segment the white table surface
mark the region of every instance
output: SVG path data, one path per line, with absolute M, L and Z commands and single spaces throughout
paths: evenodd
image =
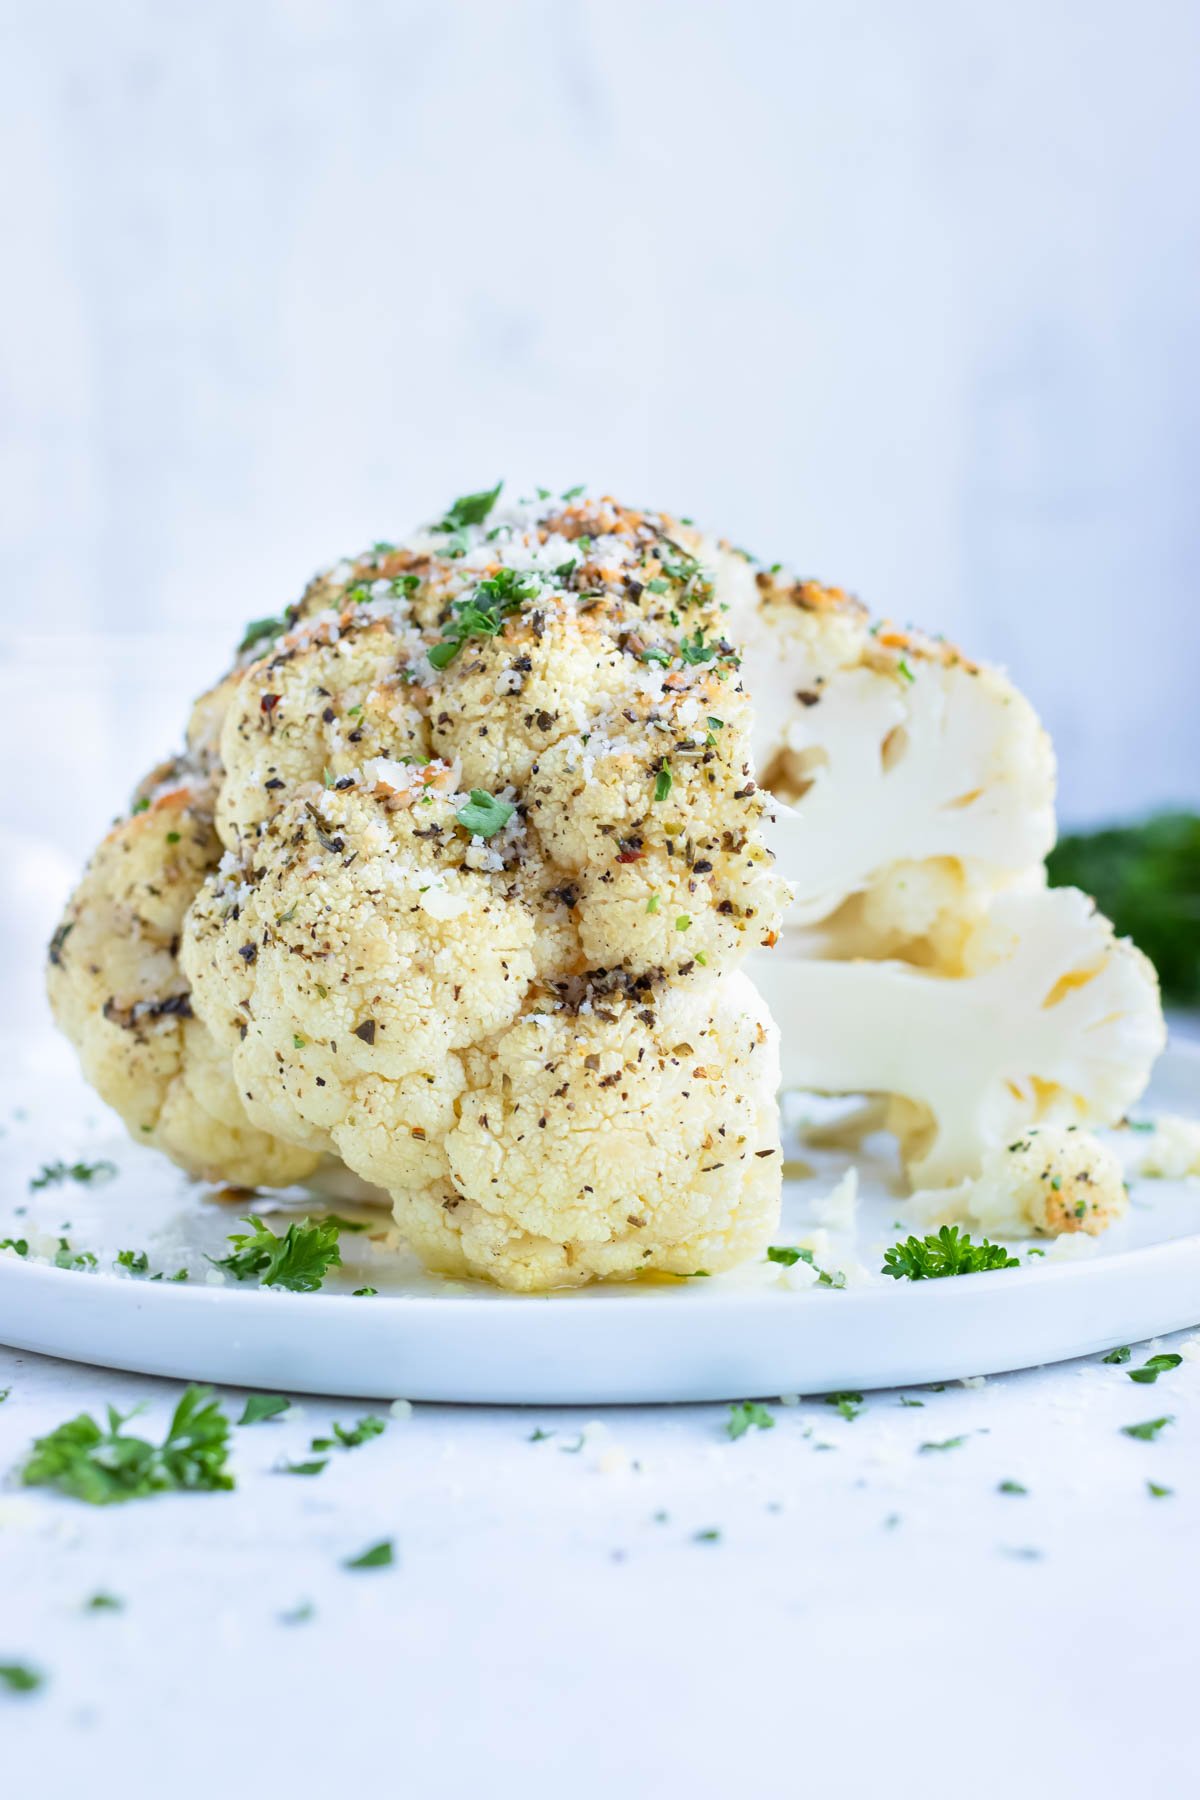
M 365 1409 L 307 1401 L 285 1420 L 235 1431 L 236 1493 L 161 1497 L 102 1510 L 10 1483 L 0 1494 L 0 1661 L 29 1661 L 48 1677 L 38 1694 L 0 1699 L 3 1791 L 195 1794 L 276 1794 L 507 1793 L 642 1794 L 1183 1795 L 1195 1777 L 1197 1561 L 1200 1514 L 1200 1334 L 1192 1335 L 1182 1365 L 1149 1388 L 1097 1360 L 911 1395 L 875 1393 L 852 1422 L 821 1402 L 773 1407 L 775 1428 L 728 1440 L 723 1406 L 619 1409 L 592 1423 L 584 1412 L 419 1407 L 312 1479 L 273 1473 L 278 1457 L 303 1455 L 312 1435 Z M 10 1470 L 34 1437 L 82 1409 L 146 1402 L 147 1435 L 162 1431 L 178 1387 L 0 1350 L 0 1465 Z M 385 1535 L 396 1540 L 396 1567 L 351 1574 L 340 1562 Z M 1169 1411 L 1177 1422 L 1152 1444 L 1127 1439 L 1119 1427 Z M 97 1589 L 122 1598 L 123 1613 L 84 1611 Z M 288 1626 L 278 1615 L 308 1599 L 312 1621 Z M 962 1435 L 961 1447 L 922 1453 L 921 1444 Z M 1027 1497 L 999 1494 L 1005 1479 L 1023 1482 Z M 1174 1490 L 1154 1499 L 1148 1479 Z

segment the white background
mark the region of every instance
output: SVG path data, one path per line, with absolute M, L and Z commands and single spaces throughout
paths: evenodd
M 681 511 L 1008 664 L 1044 712 L 1060 746 L 1063 813 L 1073 823 L 1197 796 L 1196 620 L 1200 221 L 1199 8 L 1189 0 L 1014 0 L 1002 7 L 917 1 L 428 0 L 221 0 L 200 6 L 12 0 L 3 8 L 0 241 L 0 590 L 10 687 L 52 683 L 53 663 L 14 674 L 26 634 L 70 633 L 90 678 L 100 651 L 145 664 L 152 689 L 40 734 L 38 756 L 88 746 L 52 838 L 77 855 L 135 776 L 177 738 L 184 702 L 221 661 L 246 618 L 280 610 L 315 568 L 493 480 L 593 485 Z M 46 807 L 5 787 L 8 822 L 34 825 Z
M 1200 8 L 1188 0 L 1011 0 L 1002 7 L 914 0 L 413 4 L 41 0 L 0 6 L 0 748 L 0 863 L 6 1019 L 36 1062 L 42 946 L 76 863 L 144 768 L 177 740 L 188 698 L 217 671 L 247 618 L 277 611 L 320 565 L 492 480 L 593 485 L 681 511 L 1008 664 L 1055 731 L 1072 823 L 1197 797 L 1197 532 Z M 1183 1794 L 1194 1779 L 1198 1363 L 1147 1390 L 1097 1363 L 927 1396 L 923 1412 L 883 1395 L 851 1424 L 821 1407 L 781 1411 L 776 1429 L 730 1444 L 712 1407 L 617 1414 L 611 1431 L 641 1471 L 526 1441 L 532 1417 L 429 1408 L 309 1483 L 268 1472 L 338 1410 L 239 1435 L 240 1492 L 98 1512 L 51 1498 L 0 1494 L 0 1655 L 40 1663 L 51 1685 L 31 1702 L 0 1700 L 0 1765 L 21 1791 L 115 1793 L 406 1793 L 940 1796 Z M 148 1398 L 157 1431 L 174 1390 L 0 1352 L 0 1470 L 39 1432 L 86 1406 Z M 384 1576 L 343 1575 L 341 1556 L 394 1532 L 403 1566 Z M 1118 1427 L 1165 1410 L 1179 1422 L 1156 1446 L 1130 1442 Z M 79 1613 L 97 1586 L 127 1598 L 122 1617 Z M 318 1619 L 289 1633 L 275 1614 L 307 1594 Z M 963 1433 L 958 1451 L 922 1455 L 919 1442 Z M 568 1443 L 582 1416 L 550 1418 Z

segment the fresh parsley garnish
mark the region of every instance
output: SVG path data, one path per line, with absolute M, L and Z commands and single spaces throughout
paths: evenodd
M 487 839 L 503 828 L 516 810 L 513 804 L 497 798 L 484 790 L 472 789 L 467 803 L 457 810 L 456 816 L 460 824 L 472 835 Z
M 494 576 L 480 582 L 469 594 L 453 602 L 451 621 L 445 626 L 443 638 L 428 651 L 429 662 L 435 669 L 443 670 L 456 658 L 466 642 L 474 637 L 493 637 L 499 635 L 508 616 L 519 609 L 524 601 L 536 597 L 539 591 L 538 579 L 525 576 L 515 569 L 503 567 Z
M 776 1423 L 774 1416 L 760 1402 L 744 1401 L 730 1405 L 726 1428 L 727 1435 L 732 1440 L 738 1440 L 753 1427 L 761 1431 L 773 1428 Z
M 292 1626 L 309 1622 L 315 1617 L 316 1608 L 310 1601 L 302 1601 L 294 1608 L 278 1615 L 280 1623 L 288 1626 Z
M 1154 1441 L 1164 1428 L 1174 1423 L 1174 1415 L 1165 1415 L 1158 1418 L 1121 1428 L 1122 1434 L 1140 1441 Z
M 670 768 L 664 763 L 656 773 L 653 800 L 660 803 L 666 800 L 672 791 L 673 779 Z
M 20 1476 L 26 1486 L 50 1486 L 73 1497 L 97 1505 L 121 1502 L 170 1490 L 209 1491 L 232 1489 L 236 1483 L 225 1467 L 228 1450 L 228 1421 L 208 1388 L 189 1385 L 177 1405 L 164 1442 L 159 1446 L 125 1433 L 122 1428 L 134 1414 L 122 1415 L 109 1405 L 105 1430 L 88 1413 L 81 1414 L 36 1441 Z
M 44 1683 L 44 1677 L 40 1672 L 28 1665 L 19 1663 L 0 1663 L 0 1686 L 12 1694 L 25 1694 L 37 1691 Z
M 149 1266 L 148 1256 L 145 1251 L 134 1251 L 130 1249 L 119 1251 L 116 1260 L 118 1265 L 136 1273 L 146 1273 Z
M 81 1161 L 68 1165 L 60 1161 L 43 1165 L 38 1175 L 30 1180 L 29 1186 L 32 1191 L 42 1190 L 52 1185 L 62 1184 L 69 1180 L 85 1185 L 95 1181 L 106 1181 L 116 1176 L 118 1172 L 116 1165 L 106 1159 L 91 1164 Z
M 285 1396 L 262 1394 L 250 1394 L 247 1399 L 242 1413 L 237 1422 L 243 1427 L 278 1417 L 290 1409 L 291 1403 Z
M 1183 1359 L 1178 1353 L 1163 1353 L 1152 1356 L 1143 1366 L 1127 1371 L 1129 1379 L 1140 1384 L 1154 1384 L 1161 1374 L 1179 1367 Z
M 54 1259 L 55 1266 L 62 1269 L 95 1269 L 98 1265 L 98 1260 L 94 1253 L 87 1251 L 74 1252 L 66 1236 L 59 1236 L 58 1247 Z
M 1007 1479 L 998 1484 L 997 1491 L 1002 1494 L 1013 1496 L 1026 1496 L 1029 1490 L 1017 1480 Z
M 493 489 L 461 496 L 453 502 L 442 519 L 433 529 L 444 532 L 456 532 L 484 522 L 492 510 L 503 488 L 503 481 L 499 481 Z
M 1150 1496 L 1155 1498 L 1168 1497 L 1173 1495 L 1174 1490 L 1169 1487 L 1147 1480 L 1147 1488 Z
M 685 636 L 679 646 L 680 656 L 686 665 L 701 665 L 712 661 L 717 654 L 717 646 L 706 642 L 702 628 L 697 628 L 691 640 Z
M 966 1443 L 967 1439 L 966 1435 L 957 1435 L 941 1441 L 927 1441 L 920 1444 L 919 1452 L 924 1453 L 948 1451 L 961 1446 Z
M 395 1562 L 394 1540 L 386 1539 L 371 1546 L 356 1556 L 343 1561 L 342 1567 L 350 1570 L 373 1569 L 391 1566 Z
M 302 1476 L 318 1476 L 327 1466 L 328 1458 L 296 1461 L 283 1460 L 276 1465 L 276 1472 Z
M 353 1427 L 346 1427 L 336 1422 L 330 1427 L 334 1436 L 313 1438 L 311 1448 L 315 1451 L 323 1451 L 339 1447 L 347 1449 L 358 1446 L 379 1435 L 386 1429 L 386 1421 L 374 1415 L 364 1415 Z
M 978 1245 L 972 1243 L 969 1233 L 961 1233 L 957 1226 L 943 1226 L 938 1233 L 919 1238 L 913 1236 L 885 1251 L 882 1273 L 897 1279 L 904 1278 L 912 1280 L 949 1277 L 1019 1266 L 1018 1261 L 1003 1246 L 993 1245 L 985 1239 Z
M 377 1289 L 371 1286 L 367 1286 L 353 1291 L 353 1297 L 375 1297 L 378 1293 Z
M 1121 1346 L 1115 1348 L 1104 1356 L 1102 1360 L 1105 1364 L 1120 1365 L 1130 1362 L 1132 1352 L 1130 1346 Z
M 20 1257 L 27 1257 L 29 1249 L 28 1239 L 8 1237 L 0 1240 L 0 1250 L 11 1250 Z
M 849 1421 L 856 1419 L 863 1410 L 863 1394 L 855 1392 L 840 1392 L 824 1395 L 825 1404 L 836 1407 L 842 1417 Z
M 238 654 L 243 653 L 257 644 L 267 639 L 273 639 L 283 634 L 287 628 L 287 618 L 285 614 L 275 617 L 265 617 L 253 621 L 248 625 L 241 641 L 238 646 Z
M 298 1292 L 310 1292 L 320 1288 L 328 1269 L 341 1264 L 338 1238 L 340 1227 L 336 1219 L 303 1219 L 291 1223 L 282 1237 L 276 1236 L 261 1219 L 247 1216 L 241 1221 L 251 1227 L 249 1233 L 230 1233 L 228 1241 L 235 1247 L 231 1255 L 218 1259 L 210 1258 L 216 1267 L 226 1269 L 240 1281 L 259 1275 L 264 1286 L 276 1286 Z
M 118 1597 L 103 1591 L 98 1591 L 91 1596 L 85 1604 L 84 1610 L 91 1612 L 112 1611 L 123 1611 L 125 1603 Z
M 699 1543 L 715 1543 L 720 1541 L 722 1532 L 717 1528 L 707 1528 L 693 1532 L 693 1541 Z

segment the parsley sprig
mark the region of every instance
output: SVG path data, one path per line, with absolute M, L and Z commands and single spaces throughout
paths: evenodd
M 208 1491 L 232 1489 L 236 1483 L 225 1467 L 228 1450 L 228 1422 L 208 1387 L 188 1386 L 175 1409 L 164 1443 L 157 1445 L 122 1431 L 134 1413 L 122 1415 L 109 1405 L 106 1429 L 83 1412 L 36 1441 L 20 1475 L 24 1485 L 53 1487 L 72 1497 L 97 1505 L 116 1503 L 171 1490 Z
M 912 1280 L 942 1278 L 1019 1266 L 1018 1259 L 1011 1256 L 1005 1247 L 992 1244 L 985 1239 L 980 1244 L 973 1244 L 969 1233 L 961 1233 L 957 1226 L 943 1226 L 938 1232 L 919 1239 L 913 1235 L 886 1250 L 881 1272 L 896 1279 L 906 1278 Z
M 495 797 L 485 790 L 472 789 L 467 803 L 457 810 L 456 817 L 460 825 L 472 835 L 488 839 L 504 827 L 515 811 L 514 804 Z
M 469 640 L 478 637 L 494 637 L 499 635 L 508 616 L 519 610 L 524 601 L 534 598 L 540 590 L 538 580 L 506 566 L 493 576 L 482 581 L 466 595 L 452 603 L 452 617 L 444 629 L 444 637 L 428 651 L 429 660 L 434 669 L 443 670 L 452 663 Z
M 69 1165 L 61 1161 L 43 1165 L 38 1175 L 30 1180 L 29 1186 L 32 1191 L 43 1190 L 53 1185 L 61 1185 L 69 1180 L 83 1185 L 112 1179 L 118 1173 L 116 1165 L 109 1160 L 103 1159 L 93 1163 L 78 1161 Z
M 730 1405 L 726 1428 L 727 1435 L 732 1440 L 737 1440 L 747 1433 L 752 1427 L 761 1430 L 773 1429 L 776 1422 L 774 1417 L 765 1406 L 758 1402 L 744 1401 Z
M 257 1275 L 265 1286 L 275 1286 L 298 1292 L 310 1292 L 319 1289 L 329 1268 L 342 1264 L 338 1242 L 341 1223 L 336 1217 L 314 1220 L 306 1217 L 290 1224 L 282 1237 L 276 1236 L 261 1219 L 247 1216 L 241 1221 L 252 1228 L 246 1233 L 231 1233 L 228 1241 L 234 1246 L 233 1253 L 223 1258 L 210 1258 L 216 1267 L 226 1269 L 240 1281 Z
M 461 496 L 453 502 L 442 519 L 433 529 L 444 532 L 454 532 L 464 530 L 472 525 L 483 523 L 491 512 L 502 490 L 504 481 L 500 481 L 491 489 Z

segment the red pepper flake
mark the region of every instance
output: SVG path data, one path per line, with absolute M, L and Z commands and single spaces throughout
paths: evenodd
M 260 704 L 261 711 L 268 716 L 272 714 L 279 704 L 281 695 L 273 693 L 263 694 Z

